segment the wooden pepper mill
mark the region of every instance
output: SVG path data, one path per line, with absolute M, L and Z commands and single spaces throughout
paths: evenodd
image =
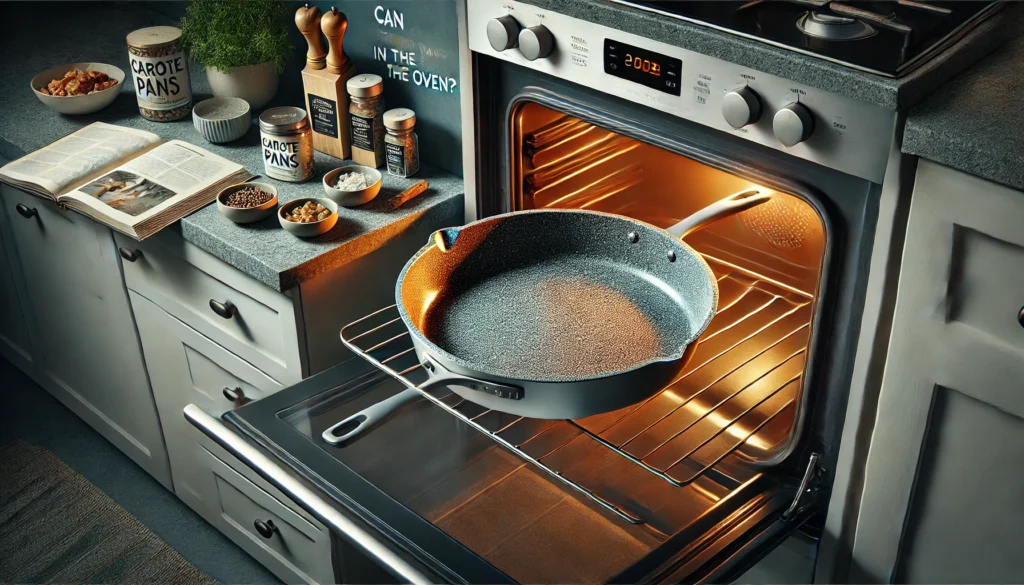
M 324 16 L 317 7 L 307 4 L 296 11 L 295 24 L 307 41 L 306 65 L 302 71 L 302 76 L 306 105 L 313 132 L 313 146 L 317 150 L 338 158 L 346 159 L 350 156 L 349 99 L 345 85 L 346 81 L 355 74 L 354 64 L 345 55 L 342 43 L 347 27 L 347 18 L 334 7 Z M 329 50 L 325 50 L 322 33 L 327 37 Z

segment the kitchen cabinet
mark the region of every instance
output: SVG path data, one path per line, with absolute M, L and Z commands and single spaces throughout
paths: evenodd
M 849 582 L 966 583 L 1019 581 L 1024 569 L 1020 547 L 1024 539 L 1024 440 L 1024 219 L 1024 194 L 922 159 L 918 167 L 911 204 L 891 338 L 865 469 L 863 490 L 855 528 Z
M 234 459 L 187 422 L 182 413 L 186 405 L 194 404 L 216 417 L 250 400 L 255 400 L 281 389 L 281 384 L 132 290 L 130 295 L 152 382 L 173 474 L 174 491 L 180 498 L 285 582 L 329 583 L 334 581 L 330 555 L 330 535 L 326 529 L 241 464 L 230 464 Z
M 60 210 L 55 204 L 4 185 L 3 201 L 12 239 L 7 245 L 13 244 L 28 300 L 23 307 L 30 316 L 35 348 L 33 373 L 35 380 L 163 484 L 171 486 L 170 472 L 156 411 L 110 229 L 81 215 Z M 32 211 L 23 215 L 15 210 L 19 204 Z
M 14 242 L 7 213 L 7 204 L 0 204 L 0 355 L 20 367 L 23 371 L 30 372 L 34 370 L 31 337 L 24 303 L 27 297 L 19 261 L 13 246 Z M 0 192 L 0 202 L 4 195 Z M 21 218 L 16 213 L 14 218 Z M 4 191 L 10 188 L 4 186 Z

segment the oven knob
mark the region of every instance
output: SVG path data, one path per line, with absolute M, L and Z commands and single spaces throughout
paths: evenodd
M 506 15 L 502 17 L 496 18 L 491 20 L 487 23 L 486 30 L 488 40 L 493 49 L 499 52 L 514 48 L 518 45 L 518 39 L 520 30 L 520 26 L 513 16 Z
M 737 129 L 757 121 L 761 113 L 761 105 L 757 94 L 747 86 L 726 93 L 722 101 L 722 114 L 729 125 Z
M 811 136 L 814 126 L 812 114 L 804 105 L 794 102 L 784 107 L 775 114 L 773 121 L 773 130 L 775 135 L 785 147 L 790 147 L 805 140 Z
M 540 58 L 544 58 L 551 54 L 554 47 L 554 39 L 550 31 L 544 25 L 538 25 L 520 31 L 519 36 L 519 50 L 527 60 L 533 61 Z

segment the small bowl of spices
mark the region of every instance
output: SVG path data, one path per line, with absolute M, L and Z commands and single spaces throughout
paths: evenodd
M 279 220 L 283 228 L 298 237 L 311 237 L 323 234 L 331 230 L 338 221 L 338 207 L 334 201 L 324 198 L 304 198 L 288 202 L 282 205 L 278 213 Z
M 278 193 L 276 187 L 270 184 L 255 182 L 248 182 L 224 188 L 217 196 L 217 205 L 220 212 L 231 221 L 241 224 L 256 222 L 270 215 L 278 202 Z
M 374 168 L 366 166 L 353 164 L 334 169 L 325 174 L 323 181 L 325 191 L 330 199 L 344 207 L 355 207 L 366 203 L 374 199 L 380 193 L 383 178 L 381 172 Z

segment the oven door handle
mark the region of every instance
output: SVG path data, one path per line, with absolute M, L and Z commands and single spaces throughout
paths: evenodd
M 435 582 L 415 568 L 363 528 L 344 515 L 334 506 L 328 503 L 272 460 L 231 430 L 219 420 L 211 416 L 196 405 L 190 404 L 184 408 L 184 416 L 194 426 L 290 498 L 306 511 L 357 547 L 402 582 L 423 585 L 428 585 Z

